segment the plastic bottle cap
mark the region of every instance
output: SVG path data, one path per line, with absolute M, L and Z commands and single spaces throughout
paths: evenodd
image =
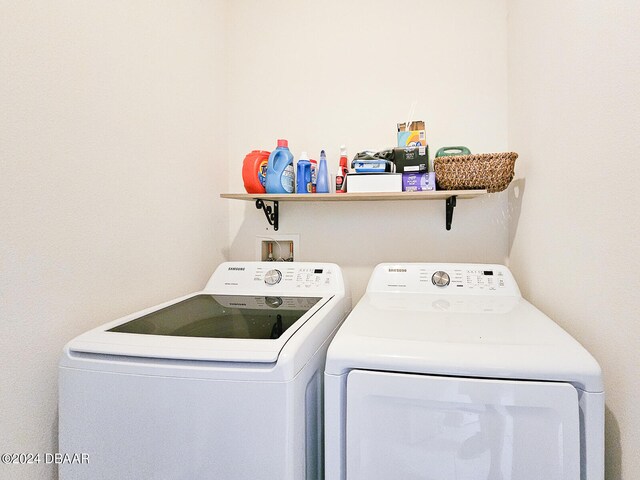
M 304 152 L 304 150 L 301 154 L 299 159 L 302 160 L 309 160 L 309 158 L 307 152 Z
M 288 149 L 288 141 L 285 139 L 278 139 L 277 142 L 277 146 L 280 147 L 287 147 Z

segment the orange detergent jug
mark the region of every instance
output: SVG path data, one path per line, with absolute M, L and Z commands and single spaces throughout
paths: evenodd
M 270 151 L 254 150 L 245 156 L 243 164 L 242 174 L 245 190 L 249 193 L 264 193 L 266 192 L 265 188 L 267 165 L 270 153 Z

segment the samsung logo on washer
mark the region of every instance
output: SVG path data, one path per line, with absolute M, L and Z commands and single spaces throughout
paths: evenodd
M 407 269 L 405 268 L 390 268 L 389 267 L 388 272 L 395 272 L 400 273 L 407 272 Z
M 228 267 L 228 271 L 244 271 L 245 269 L 245 267 Z

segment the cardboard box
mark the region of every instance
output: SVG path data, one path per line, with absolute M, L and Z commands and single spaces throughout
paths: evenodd
M 424 121 L 413 121 L 408 126 L 404 123 L 397 124 L 397 135 L 398 147 L 415 146 L 426 146 L 427 144 L 426 133 Z
M 402 174 L 402 190 L 407 192 L 418 191 L 432 191 L 436 190 L 435 177 L 435 172 L 413 173 L 408 173 L 406 172 Z
M 394 158 L 397 173 L 410 172 L 426 172 L 428 169 L 428 145 L 424 146 L 397 148 L 393 148 Z
M 357 174 L 351 173 L 347 175 L 347 193 L 370 192 L 402 192 L 402 174 L 394 173 L 359 173 Z

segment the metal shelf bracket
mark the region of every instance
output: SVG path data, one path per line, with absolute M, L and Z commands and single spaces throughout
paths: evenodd
M 269 224 L 273 226 L 275 231 L 277 231 L 279 227 L 279 208 L 278 201 L 273 201 L 273 207 L 264 203 L 266 202 L 261 199 L 256 199 L 255 204 L 257 209 L 262 209 Z
M 449 197 L 446 200 L 446 229 L 447 231 L 451 230 L 452 219 L 453 217 L 454 209 L 456 205 L 456 195 Z

